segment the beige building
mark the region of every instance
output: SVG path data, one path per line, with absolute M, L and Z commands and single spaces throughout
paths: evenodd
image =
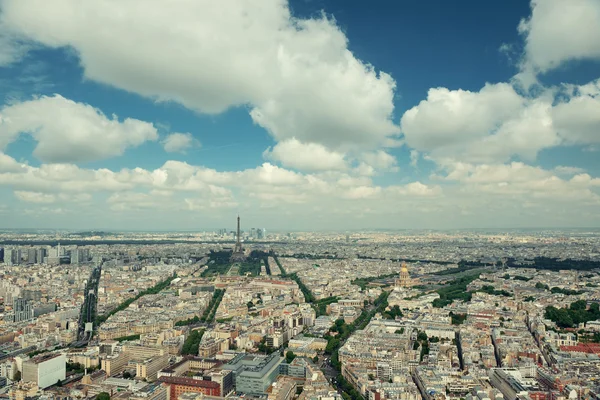
M 157 356 L 140 361 L 135 361 L 136 371 L 136 377 L 142 379 L 146 379 L 149 381 L 153 381 L 157 379 L 157 372 L 168 366 L 168 355 L 164 355 L 160 356 Z
M 111 376 L 123 372 L 129 361 L 129 357 L 126 353 L 121 351 L 121 352 L 111 355 L 106 357 L 101 360 L 101 366 L 104 371 L 106 371 L 107 376 Z
M 229 344 L 228 340 L 221 338 L 217 339 L 212 338 L 200 344 L 198 356 L 206 358 L 211 358 L 215 357 L 218 352 L 229 349 Z
M 101 360 L 102 369 L 105 370 L 108 376 L 114 375 L 124 371 L 130 361 L 133 360 L 136 365 L 136 371 L 138 363 L 145 364 L 146 360 L 155 359 L 162 357 L 166 357 L 168 353 L 165 349 L 144 346 L 132 345 L 124 345 L 120 352 L 107 356 Z M 164 367 L 164 365 L 148 375 L 154 375 L 154 379 L 156 379 L 156 372 Z M 152 363 L 152 366 L 145 369 L 152 371 L 154 367 Z

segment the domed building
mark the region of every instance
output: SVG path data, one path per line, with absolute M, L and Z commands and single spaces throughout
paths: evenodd
M 412 281 L 409 273 L 408 268 L 405 262 L 403 262 L 401 266 L 399 277 L 395 282 L 395 286 L 401 288 L 411 288 L 412 286 Z

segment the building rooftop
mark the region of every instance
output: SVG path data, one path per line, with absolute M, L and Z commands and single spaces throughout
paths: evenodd
M 170 377 L 164 376 L 157 379 L 161 382 L 171 384 L 184 385 L 197 387 L 212 388 L 220 388 L 220 385 L 216 382 L 206 380 L 190 378 L 182 377 Z

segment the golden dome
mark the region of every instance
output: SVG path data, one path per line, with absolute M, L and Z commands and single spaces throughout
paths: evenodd
M 401 266 L 401 272 L 408 272 L 408 270 L 407 266 L 405 262 L 403 262 Z

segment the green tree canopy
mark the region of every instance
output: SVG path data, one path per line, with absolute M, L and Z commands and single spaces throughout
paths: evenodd
M 286 361 L 288 364 L 292 362 L 296 356 L 292 351 L 288 351 L 286 354 Z
M 110 400 L 110 396 L 109 393 L 105 392 L 102 392 L 97 395 L 96 400 Z

